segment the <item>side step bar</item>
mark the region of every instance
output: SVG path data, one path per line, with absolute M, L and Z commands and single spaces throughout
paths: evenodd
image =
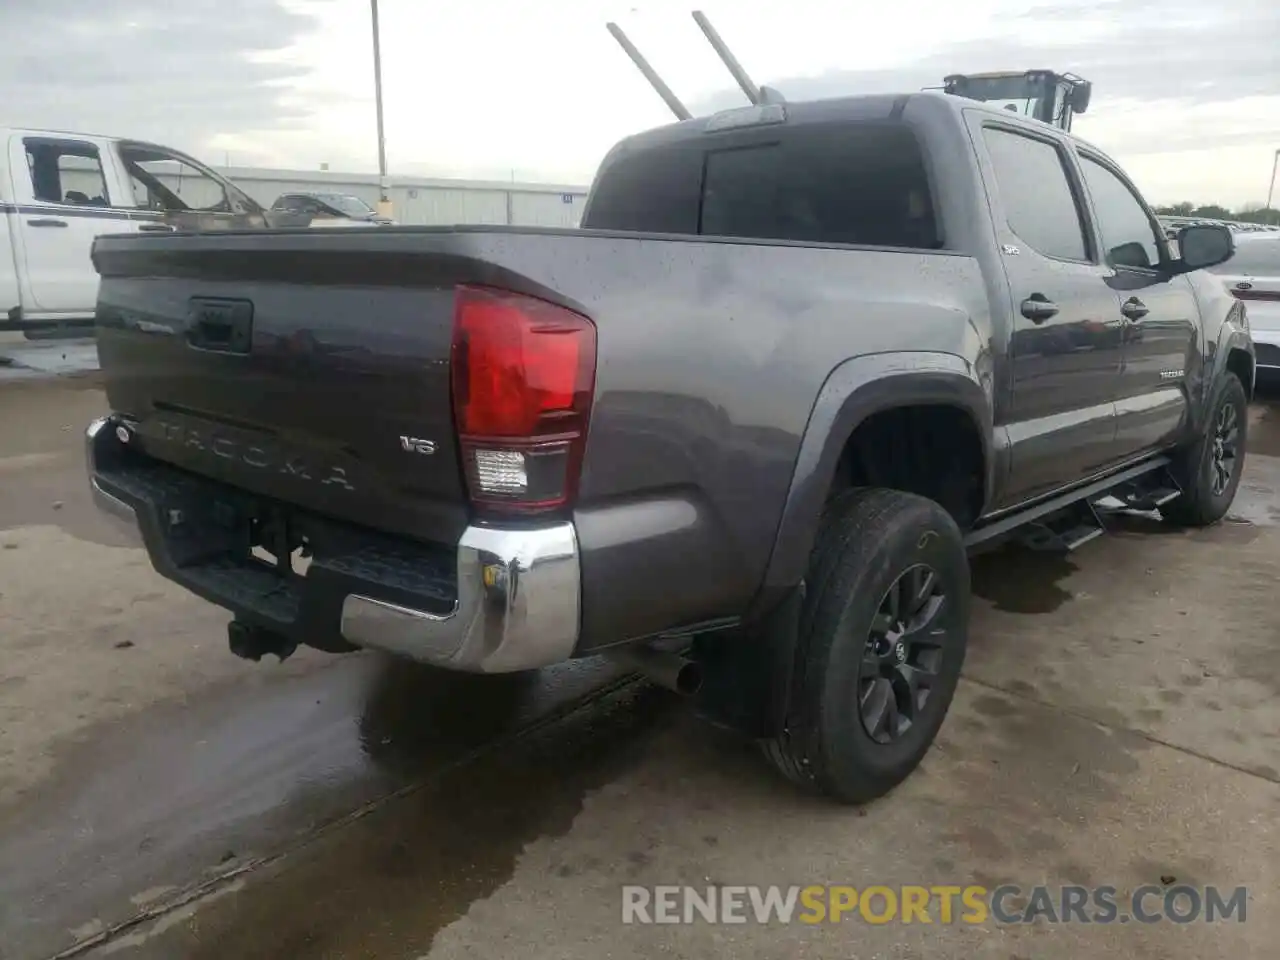
M 965 546 L 971 549 L 1029 526 L 1027 543 L 1035 549 L 1072 550 L 1100 535 L 1105 531 L 1102 519 L 1106 514 L 1124 511 L 1150 511 L 1175 498 L 1181 491 L 1169 470 L 1169 457 L 1157 457 L 1100 480 L 1044 501 L 970 531 L 965 539 Z

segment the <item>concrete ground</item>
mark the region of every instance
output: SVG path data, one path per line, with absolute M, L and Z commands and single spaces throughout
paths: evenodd
M 975 560 L 976 607 L 965 677 L 939 741 L 919 771 L 891 796 L 860 810 L 802 797 L 772 775 L 748 746 L 693 719 L 673 698 L 590 661 L 526 679 L 452 677 L 364 653 L 339 658 L 303 652 L 282 665 L 243 663 L 225 652 L 225 615 L 164 582 L 90 510 L 83 483 L 78 431 L 104 402 L 92 378 L 0 384 L 0 957 L 239 958 L 667 957 L 802 958 L 1273 958 L 1280 933 L 1280 615 L 1273 604 L 1280 563 L 1280 406 L 1256 405 L 1247 477 L 1228 523 L 1190 533 L 1131 518 L 1067 558 L 1004 549 Z M 638 926 L 621 924 L 622 884 L 731 884 L 1114 885 L 1121 897 L 1142 884 L 1249 887 L 1247 922 L 1086 925 L 844 924 Z

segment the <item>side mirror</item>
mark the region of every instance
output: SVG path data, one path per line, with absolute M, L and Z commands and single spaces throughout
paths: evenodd
M 1092 83 L 1088 81 L 1084 81 L 1075 86 L 1070 93 L 1070 104 L 1073 112 L 1082 114 L 1087 111 L 1091 98 Z
M 1183 228 L 1178 232 L 1177 241 L 1181 259 L 1175 263 L 1176 272 L 1183 273 L 1215 266 L 1225 262 L 1233 256 L 1235 251 L 1234 236 L 1228 227 L 1214 224 L 1195 224 Z

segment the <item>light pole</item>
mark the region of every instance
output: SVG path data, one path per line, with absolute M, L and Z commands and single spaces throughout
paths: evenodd
M 380 37 L 378 14 L 378 0 L 371 0 L 375 94 L 379 169 L 379 212 L 388 216 L 391 212 L 385 146 L 382 92 Z
M 1267 198 L 1266 209 L 1271 210 L 1272 198 L 1276 179 L 1277 167 L 1280 163 L 1280 148 L 1276 149 L 1273 161 L 1273 166 Z

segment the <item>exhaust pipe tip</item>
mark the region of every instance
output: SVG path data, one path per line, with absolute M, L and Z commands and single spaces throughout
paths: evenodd
M 681 655 L 646 646 L 625 646 L 605 653 L 606 657 L 627 669 L 638 673 L 658 685 L 684 696 L 693 696 L 701 690 L 704 677 L 703 666 L 697 662 Z
M 676 692 L 684 696 L 694 696 L 701 690 L 703 682 L 703 671 L 701 665 L 694 661 L 685 659 L 683 663 L 676 669 L 674 680 L 674 688 Z

